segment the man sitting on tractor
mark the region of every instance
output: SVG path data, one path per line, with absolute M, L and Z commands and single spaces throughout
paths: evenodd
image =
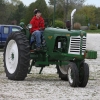
M 41 46 L 41 37 L 43 33 L 43 31 L 45 28 L 44 23 L 44 19 L 42 18 L 40 10 L 36 9 L 34 11 L 35 16 L 31 19 L 30 24 L 32 24 L 32 28 L 30 29 L 31 35 L 32 33 L 31 40 L 32 42 L 34 39 L 34 35 L 36 38 L 36 48 L 37 46 L 36 50 L 40 50 Z

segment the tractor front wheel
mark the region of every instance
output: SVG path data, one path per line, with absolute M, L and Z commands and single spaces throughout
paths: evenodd
M 6 75 L 8 78 L 8 79 L 15 80 L 24 80 L 27 75 L 28 71 L 29 63 L 30 59 L 30 55 L 29 42 L 26 37 L 25 35 L 20 32 L 18 32 L 10 34 L 6 42 L 4 50 L 4 64 Z
M 62 65 L 64 66 L 58 66 L 57 64 L 56 68 L 57 68 L 58 75 L 59 73 L 59 78 L 61 78 L 61 80 L 68 81 L 67 72 L 67 66 Z
M 77 87 L 79 83 L 79 74 L 78 69 L 75 63 L 71 62 L 70 64 L 69 62 L 68 69 L 68 73 L 67 71 L 68 75 L 68 80 L 71 87 Z
M 80 71 L 79 74 L 80 72 L 79 77 L 79 86 L 81 87 L 85 87 L 87 85 L 89 77 L 89 67 L 87 63 L 82 63 L 80 67 Z

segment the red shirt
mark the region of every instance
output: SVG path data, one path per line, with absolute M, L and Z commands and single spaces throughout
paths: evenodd
M 31 33 L 37 30 L 40 30 L 40 28 L 45 29 L 44 24 L 44 19 L 41 17 L 38 19 L 35 15 L 30 22 L 31 25 L 32 23 L 32 28 L 30 30 Z

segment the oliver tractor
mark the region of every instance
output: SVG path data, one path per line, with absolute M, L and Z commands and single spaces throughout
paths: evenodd
M 39 73 L 41 73 L 44 67 L 47 66 L 52 65 L 56 65 L 57 71 L 59 75 L 59 79 L 60 78 L 63 80 L 69 81 L 70 86 L 73 87 L 84 87 L 87 85 L 89 77 L 89 67 L 87 63 L 85 63 L 85 58 L 94 59 L 98 58 L 97 57 L 97 52 L 95 51 L 87 51 L 86 48 L 86 32 L 85 32 L 81 30 L 76 30 L 64 29 L 48 27 L 44 30 L 43 37 L 44 35 L 44 40 L 42 40 L 46 43 L 42 43 L 42 49 L 38 51 L 34 51 L 34 50 L 36 47 L 36 43 L 35 38 L 32 44 L 31 42 L 30 44 L 31 36 L 29 29 L 31 28 L 31 24 L 27 29 L 24 24 L 25 23 L 21 23 L 22 28 L 23 28 L 21 32 L 17 32 L 10 34 L 6 42 L 4 50 L 4 66 L 7 78 L 11 80 L 24 80 L 30 72 L 32 68 L 32 66 L 41 67 L 41 69 Z

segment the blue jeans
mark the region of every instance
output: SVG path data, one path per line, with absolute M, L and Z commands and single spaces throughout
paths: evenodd
M 43 31 L 41 31 L 37 30 L 33 32 L 31 38 L 31 42 L 35 41 L 34 40 L 34 35 L 36 38 L 36 45 L 37 47 L 41 47 L 41 36 L 43 36 Z

